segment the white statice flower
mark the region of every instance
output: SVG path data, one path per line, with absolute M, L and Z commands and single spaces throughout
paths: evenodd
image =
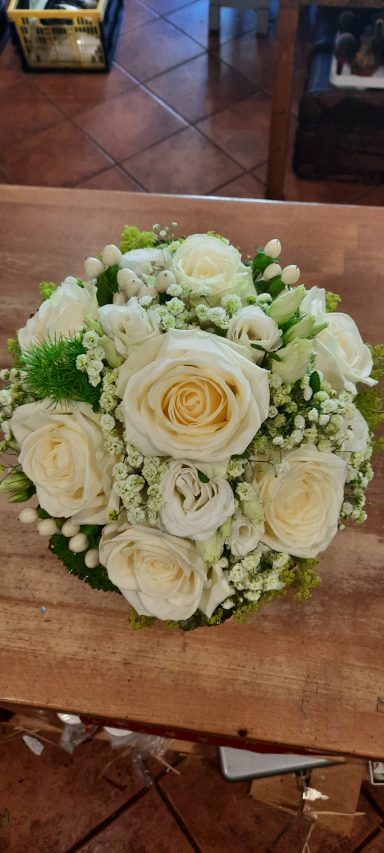
M 119 355 L 126 358 L 131 351 L 161 334 L 160 329 L 160 318 L 156 308 L 145 310 L 136 297 L 132 297 L 127 304 L 123 306 L 108 304 L 101 307 L 98 312 L 99 320 L 105 333 L 112 341 Z
M 132 443 L 146 456 L 167 455 L 175 459 L 187 459 L 200 462 L 218 462 L 243 453 L 268 415 L 269 401 L 268 372 L 252 363 L 246 356 L 246 350 L 227 340 L 199 330 L 172 330 L 135 351 L 119 369 L 118 393 L 122 399 L 120 410 L 124 418 L 127 440 Z
M 110 579 L 118 588 L 138 614 L 156 617 L 163 620 L 187 620 L 199 608 L 209 617 L 212 613 L 214 608 L 231 593 L 231 589 L 222 572 L 221 576 L 216 573 L 208 577 L 208 568 L 190 541 L 147 527 L 139 525 L 133 527 L 124 523 L 110 533 L 104 528 L 99 546 L 100 560 L 107 570 Z
M 327 547 L 336 534 L 341 506 L 343 501 L 347 467 L 345 462 L 335 454 L 320 452 L 315 446 L 306 445 L 285 455 L 284 460 L 289 469 L 277 475 L 272 465 L 262 463 L 256 466 L 256 478 L 264 511 L 265 530 L 261 537 L 262 541 L 275 551 L 282 551 L 297 557 L 314 558 Z
M 307 291 L 306 294 L 300 304 L 299 311 L 302 316 L 307 315 L 312 315 L 318 321 L 324 320 L 326 312 L 326 293 L 325 289 L 314 286 Z
M 108 519 L 109 512 L 118 507 L 118 500 L 112 485 L 112 469 L 117 459 L 107 455 L 104 450 L 100 416 L 94 413 L 90 405 L 82 402 L 73 402 L 66 406 L 58 405 L 53 409 L 47 400 L 20 406 L 13 415 L 11 422 L 12 431 L 20 447 L 19 461 L 24 471 L 34 484 L 40 506 L 54 517 L 71 517 L 76 524 L 104 524 Z
M 192 464 L 185 461 L 172 461 L 161 484 L 163 502 L 160 511 L 160 518 L 161 526 L 168 532 L 177 536 L 184 536 L 198 541 L 209 538 L 234 512 L 234 498 L 232 490 L 228 482 L 223 478 L 215 477 L 206 482 L 200 480 L 197 468 Z
M 83 286 L 79 285 L 74 277 L 68 277 L 53 293 L 51 297 L 43 301 L 38 310 L 27 322 L 24 328 L 18 330 L 18 341 L 22 350 L 40 343 L 46 338 L 67 337 L 72 335 L 81 329 L 86 318 L 96 319 L 98 306 L 96 294 L 96 286 L 92 283 L 87 283 Z
M 240 309 L 231 320 L 228 328 L 227 337 L 231 340 L 249 349 L 256 363 L 261 362 L 264 356 L 264 351 L 275 351 L 281 344 L 281 333 L 275 321 L 270 317 L 258 306 L 249 306 Z M 251 344 L 256 344 L 262 348 L 261 350 L 255 349 Z
M 262 537 L 264 529 L 264 523 L 253 523 L 247 515 L 237 512 L 232 521 L 230 537 L 230 549 L 232 554 L 237 557 L 244 557 L 250 552 L 256 549 Z
M 203 284 L 210 305 L 219 305 L 222 297 L 231 294 L 235 294 L 242 298 L 255 293 L 251 269 L 242 263 L 241 255 L 237 249 L 226 241 L 212 235 L 202 234 L 194 234 L 187 237 L 180 246 L 173 257 L 173 269 L 177 282 L 183 286 L 190 288 L 192 295 L 198 295 Z
M 119 265 L 121 269 L 126 268 L 131 270 L 139 277 L 148 276 L 165 269 L 172 270 L 172 257 L 171 253 L 167 247 L 160 248 L 156 247 L 148 247 L 144 248 L 131 250 L 123 254 L 122 258 Z
M 376 385 L 376 381 L 370 377 L 372 369 L 372 356 L 368 347 L 363 341 L 356 324 L 348 314 L 334 312 L 324 315 L 328 325 L 314 340 L 314 349 L 316 357 L 316 368 L 322 373 L 324 378 L 336 391 L 341 392 L 351 383 L 352 389 L 356 393 L 356 383 L 361 382 L 370 386 Z
M 351 416 L 346 419 L 345 425 L 348 429 L 348 436 L 343 442 L 340 449 L 344 452 L 357 452 L 366 453 L 367 450 L 370 444 L 370 436 L 368 424 L 359 410 L 354 405 Z

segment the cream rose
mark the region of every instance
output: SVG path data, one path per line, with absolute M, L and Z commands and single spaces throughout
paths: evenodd
M 254 364 L 246 357 L 246 350 L 226 340 L 199 330 L 171 330 L 158 339 L 139 349 L 129 357 L 119 372 L 118 392 L 123 399 L 120 410 L 125 422 L 127 439 L 146 455 L 168 455 L 174 458 L 205 462 L 217 462 L 244 451 L 268 415 L 269 397 L 268 373 Z
M 326 293 L 325 289 L 314 286 L 308 290 L 299 307 L 299 311 L 302 316 L 309 314 L 313 316 L 316 320 L 321 321 L 324 319 L 326 312 Z
M 209 538 L 234 512 L 234 498 L 232 488 L 224 478 L 215 477 L 206 482 L 200 480 L 197 468 L 192 463 L 181 461 L 172 461 L 161 484 L 163 502 L 160 512 L 160 521 L 162 526 L 167 532 L 176 536 L 184 536 L 199 541 Z
M 145 275 L 150 275 L 164 269 L 170 269 L 172 266 L 172 257 L 169 249 L 165 248 L 147 247 L 148 248 L 130 250 L 123 255 L 119 265 L 122 268 L 127 268 L 131 270 L 141 277 Z
M 96 318 L 98 306 L 95 285 L 90 282 L 81 287 L 73 277 L 68 277 L 54 292 L 50 298 L 43 301 L 38 310 L 27 322 L 26 326 L 18 331 L 18 339 L 21 349 L 25 349 L 34 345 L 49 337 L 53 339 L 58 336 L 68 336 L 78 331 L 82 327 L 86 317 Z
M 255 294 L 251 270 L 242 263 L 241 255 L 237 249 L 226 241 L 206 234 L 193 234 L 186 238 L 177 250 L 173 258 L 173 270 L 178 283 L 190 288 L 198 297 L 202 287 L 208 295 L 208 300 L 211 306 L 219 304 L 222 297 L 229 294 L 236 294 L 243 298 L 248 295 Z
M 372 369 L 372 357 L 368 346 L 364 344 L 359 331 L 353 319 L 348 314 L 334 312 L 326 314 L 324 319 L 328 322 L 328 326 L 314 339 L 314 346 L 316 357 L 316 368 L 321 371 L 324 377 L 336 391 L 342 391 L 345 387 L 346 381 L 354 384 L 360 382 L 371 386 L 377 384 L 370 376 Z
M 126 305 L 121 306 L 109 304 L 100 308 L 98 313 L 100 322 L 105 333 L 112 340 L 117 351 L 122 357 L 126 358 L 130 351 L 152 338 L 161 334 L 159 328 L 159 318 L 156 309 L 145 310 L 139 303 L 137 297 L 132 297 Z
M 138 525 L 134 527 L 123 524 L 117 531 L 110 534 L 107 527 L 103 531 L 100 543 L 100 561 L 106 567 L 110 579 L 139 614 L 154 616 L 163 620 L 186 620 L 199 608 L 209 617 L 212 613 L 214 608 L 230 594 L 230 588 L 223 575 L 208 577 L 208 570 L 206 565 L 198 555 L 192 543 L 186 540 L 151 528 Z
M 327 547 L 337 532 L 340 511 L 343 500 L 346 474 L 346 463 L 335 454 L 319 452 L 315 446 L 306 445 L 287 454 L 283 459 L 285 470 L 276 476 L 274 466 L 264 463 L 256 465 L 256 478 L 259 486 L 260 496 L 264 511 L 265 530 L 260 539 L 271 548 L 299 557 L 314 558 Z
M 118 507 L 118 499 L 112 488 L 112 468 L 117 460 L 105 453 L 98 415 L 94 413 L 90 405 L 80 402 L 74 402 L 68 407 L 59 406 L 51 407 L 47 401 L 21 405 L 12 416 L 11 429 L 21 449 L 19 460 L 24 471 L 35 485 L 39 503 L 52 517 L 71 517 L 77 523 L 105 524 L 109 511 Z
M 264 313 L 258 306 L 250 306 L 241 308 L 230 321 L 226 337 L 235 342 L 248 348 L 252 354 L 253 360 L 257 363 L 263 359 L 264 355 L 263 351 L 275 351 L 281 344 L 281 333 L 275 321 Z M 254 343 L 261 347 L 262 350 L 255 349 L 252 345 Z

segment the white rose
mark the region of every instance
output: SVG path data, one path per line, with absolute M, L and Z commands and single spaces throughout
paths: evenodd
M 79 524 L 87 523 L 102 524 L 106 523 L 109 511 L 118 507 L 118 500 L 112 488 L 112 468 L 117 460 L 105 453 L 99 416 L 94 413 L 90 405 L 80 402 L 74 402 L 68 407 L 58 405 L 54 408 L 46 401 L 21 405 L 13 415 L 11 421 L 12 432 L 21 448 L 19 460 L 25 473 L 35 485 L 39 505 L 53 517 L 71 517 Z
M 299 307 L 300 314 L 303 315 L 309 314 L 316 318 L 319 321 L 323 320 L 326 313 L 326 293 L 325 289 L 314 286 L 308 290 Z
M 103 531 L 99 547 L 100 561 L 107 569 L 110 580 L 116 585 L 135 610 L 141 615 L 151 615 L 163 620 L 186 620 L 199 608 L 209 617 L 215 607 L 230 594 L 230 588 L 223 575 L 217 578 L 213 575 L 209 580 L 206 565 L 198 555 L 194 546 L 191 542 L 148 527 L 138 525 L 134 527 L 122 524 L 117 533 L 110 534 L 107 527 Z
M 86 317 L 96 318 L 98 307 L 95 284 L 87 283 L 83 287 L 77 284 L 77 280 L 69 276 L 54 292 L 50 298 L 43 301 L 38 310 L 27 322 L 26 326 L 18 331 L 18 339 L 21 349 L 25 349 L 39 343 L 48 337 L 53 339 L 58 336 L 69 336 L 81 329 Z
M 140 305 L 136 297 L 132 297 L 127 304 L 122 306 L 109 304 L 99 308 L 99 320 L 106 335 L 111 338 L 118 353 L 125 358 L 133 348 L 138 347 L 149 339 L 161 334 L 159 328 L 159 318 L 156 309 L 150 308 L 146 310 Z
M 183 536 L 199 541 L 209 538 L 234 512 L 234 496 L 230 485 L 225 479 L 217 477 L 210 479 L 208 483 L 200 481 L 197 468 L 190 463 L 182 461 L 172 461 L 161 484 L 162 497 L 164 501 L 160 511 L 160 521 L 162 526 L 167 532 L 176 536 Z
M 308 368 L 311 356 L 313 352 L 313 346 L 311 341 L 299 338 L 294 340 L 285 347 L 278 351 L 278 360 L 273 360 L 271 370 L 280 376 L 284 382 L 292 383 L 303 377 Z
M 205 234 L 193 234 L 186 238 L 177 250 L 173 258 L 173 271 L 179 284 L 189 287 L 198 296 L 202 286 L 207 290 L 209 303 L 213 306 L 219 304 L 222 297 L 229 294 L 236 294 L 241 297 L 255 294 L 251 269 L 242 263 L 241 256 L 237 249 L 227 242 L 213 236 Z
M 315 446 L 306 445 L 283 456 L 284 468 L 276 477 L 274 466 L 267 464 L 256 465 L 256 476 L 259 486 L 264 512 L 265 530 L 261 537 L 262 541 L 270 547 L 278 551 L 282 551 L 298 557 L 311 558 L 315 557 L 327 547 L 337 532 L 339 516 L 344 494 L 344 486 L 346 475 L 346 463 L 335 454 L 319 452 Z
M 252 342 L 256 344 L 266 351 L 274 351 L 281 345 L 281 333 L 275 321 L 264 313 L 258 306 L 248 306 L 240 309 L 231 320 L 227 332 L 227 337 L 231 340 L 246 347 L 251 351 L 253 359 L 257 362 L 261 361 L 264 356 L 264 351 L 255 349 L 251 346 Z
M 253 523 L 248 516 L 238 513 L 232 521 L 230 539 L 230 548 L 233 555 L 239 557 L 243 557 L 256 548 L 262 538 L 264 527 L 263 523 L 257 524 Z
M 119 410 L 125 422 L 127 439 L 145 455 L 168 455 L 176 459 L 187 459 L 205 462 L 215 462 L 226 459 L 231 455 L 243 453 L 268 415 L 269 397 L 268 373 L 245 357 L 246 350 L 227 340 L 200 330 L 170 330 L 159 338 L 134 352 L 119 370 L 118 394 L 124 398 Z
M 347 424 L 350 431 L 350 436 L 343 443 L 341 447 L 341 451 L 346 452 L 365 452 L 367 449 L 370 442 L 370 436 L 368 424 L 359 410 L 355 406 L 354 408 L 353 414 Z
M 127 268 L 133 271 L 137 276 L 150 275 L 164 269 L 172 269 L 172 257 L 168 248 L 147 247 L 146 248 L 130 250 L 123 255 L 119 265 L 122 268 Z
M 314 345 L 316 357 L 316 368 L 321 371 L 324 377 L 336 391 L 342 391 L 347 381 L 353 384 L 360 382 L 372 386 L 377 383 L 370 376 L 372 369 L 372 356 L 368 347 L 363 341 L 354 320 L 348 315 L 343 313 L 334 312 L 324 315 L 329 325 L 315 338 Z

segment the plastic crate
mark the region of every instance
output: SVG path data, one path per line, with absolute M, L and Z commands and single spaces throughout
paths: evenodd
M 122 14 L 122 0 L 99 0 L 97 8 L 72 12 L 68 10 L 35 10 L 18 8 L 19 0 L 11 0 L 8 10 L 8 15 L 14 26 L 17 44 L 20 50 L 25 70 L 43 70 L 108 71 L 115 46 Z

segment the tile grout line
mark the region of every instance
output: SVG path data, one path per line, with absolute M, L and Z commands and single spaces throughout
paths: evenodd
M 148 794 L 152 786 L 148 786 L 144 783 L 143 787 L 129 798 L 127 801 L 120 806 L 110 815 L 90 829 L 86 834 L 65 851 L 65 853 L 81 853 L 82 848 L 100 834 L 103 830 L 107 828 L 117 819 Z M 153 787 L 157 788 L 157 782 L 170 771 L 165 767 L 153 781 Z M 176 759 L 172 763 L 173 768 L 178 765 L 183 759 L 176 755 Z
M 156 780 L 155 785 L 158 794 L 169 812 L 195 853 L 203 853 L 195 841 L 188 827 L 178 813 L 174 806 Z

